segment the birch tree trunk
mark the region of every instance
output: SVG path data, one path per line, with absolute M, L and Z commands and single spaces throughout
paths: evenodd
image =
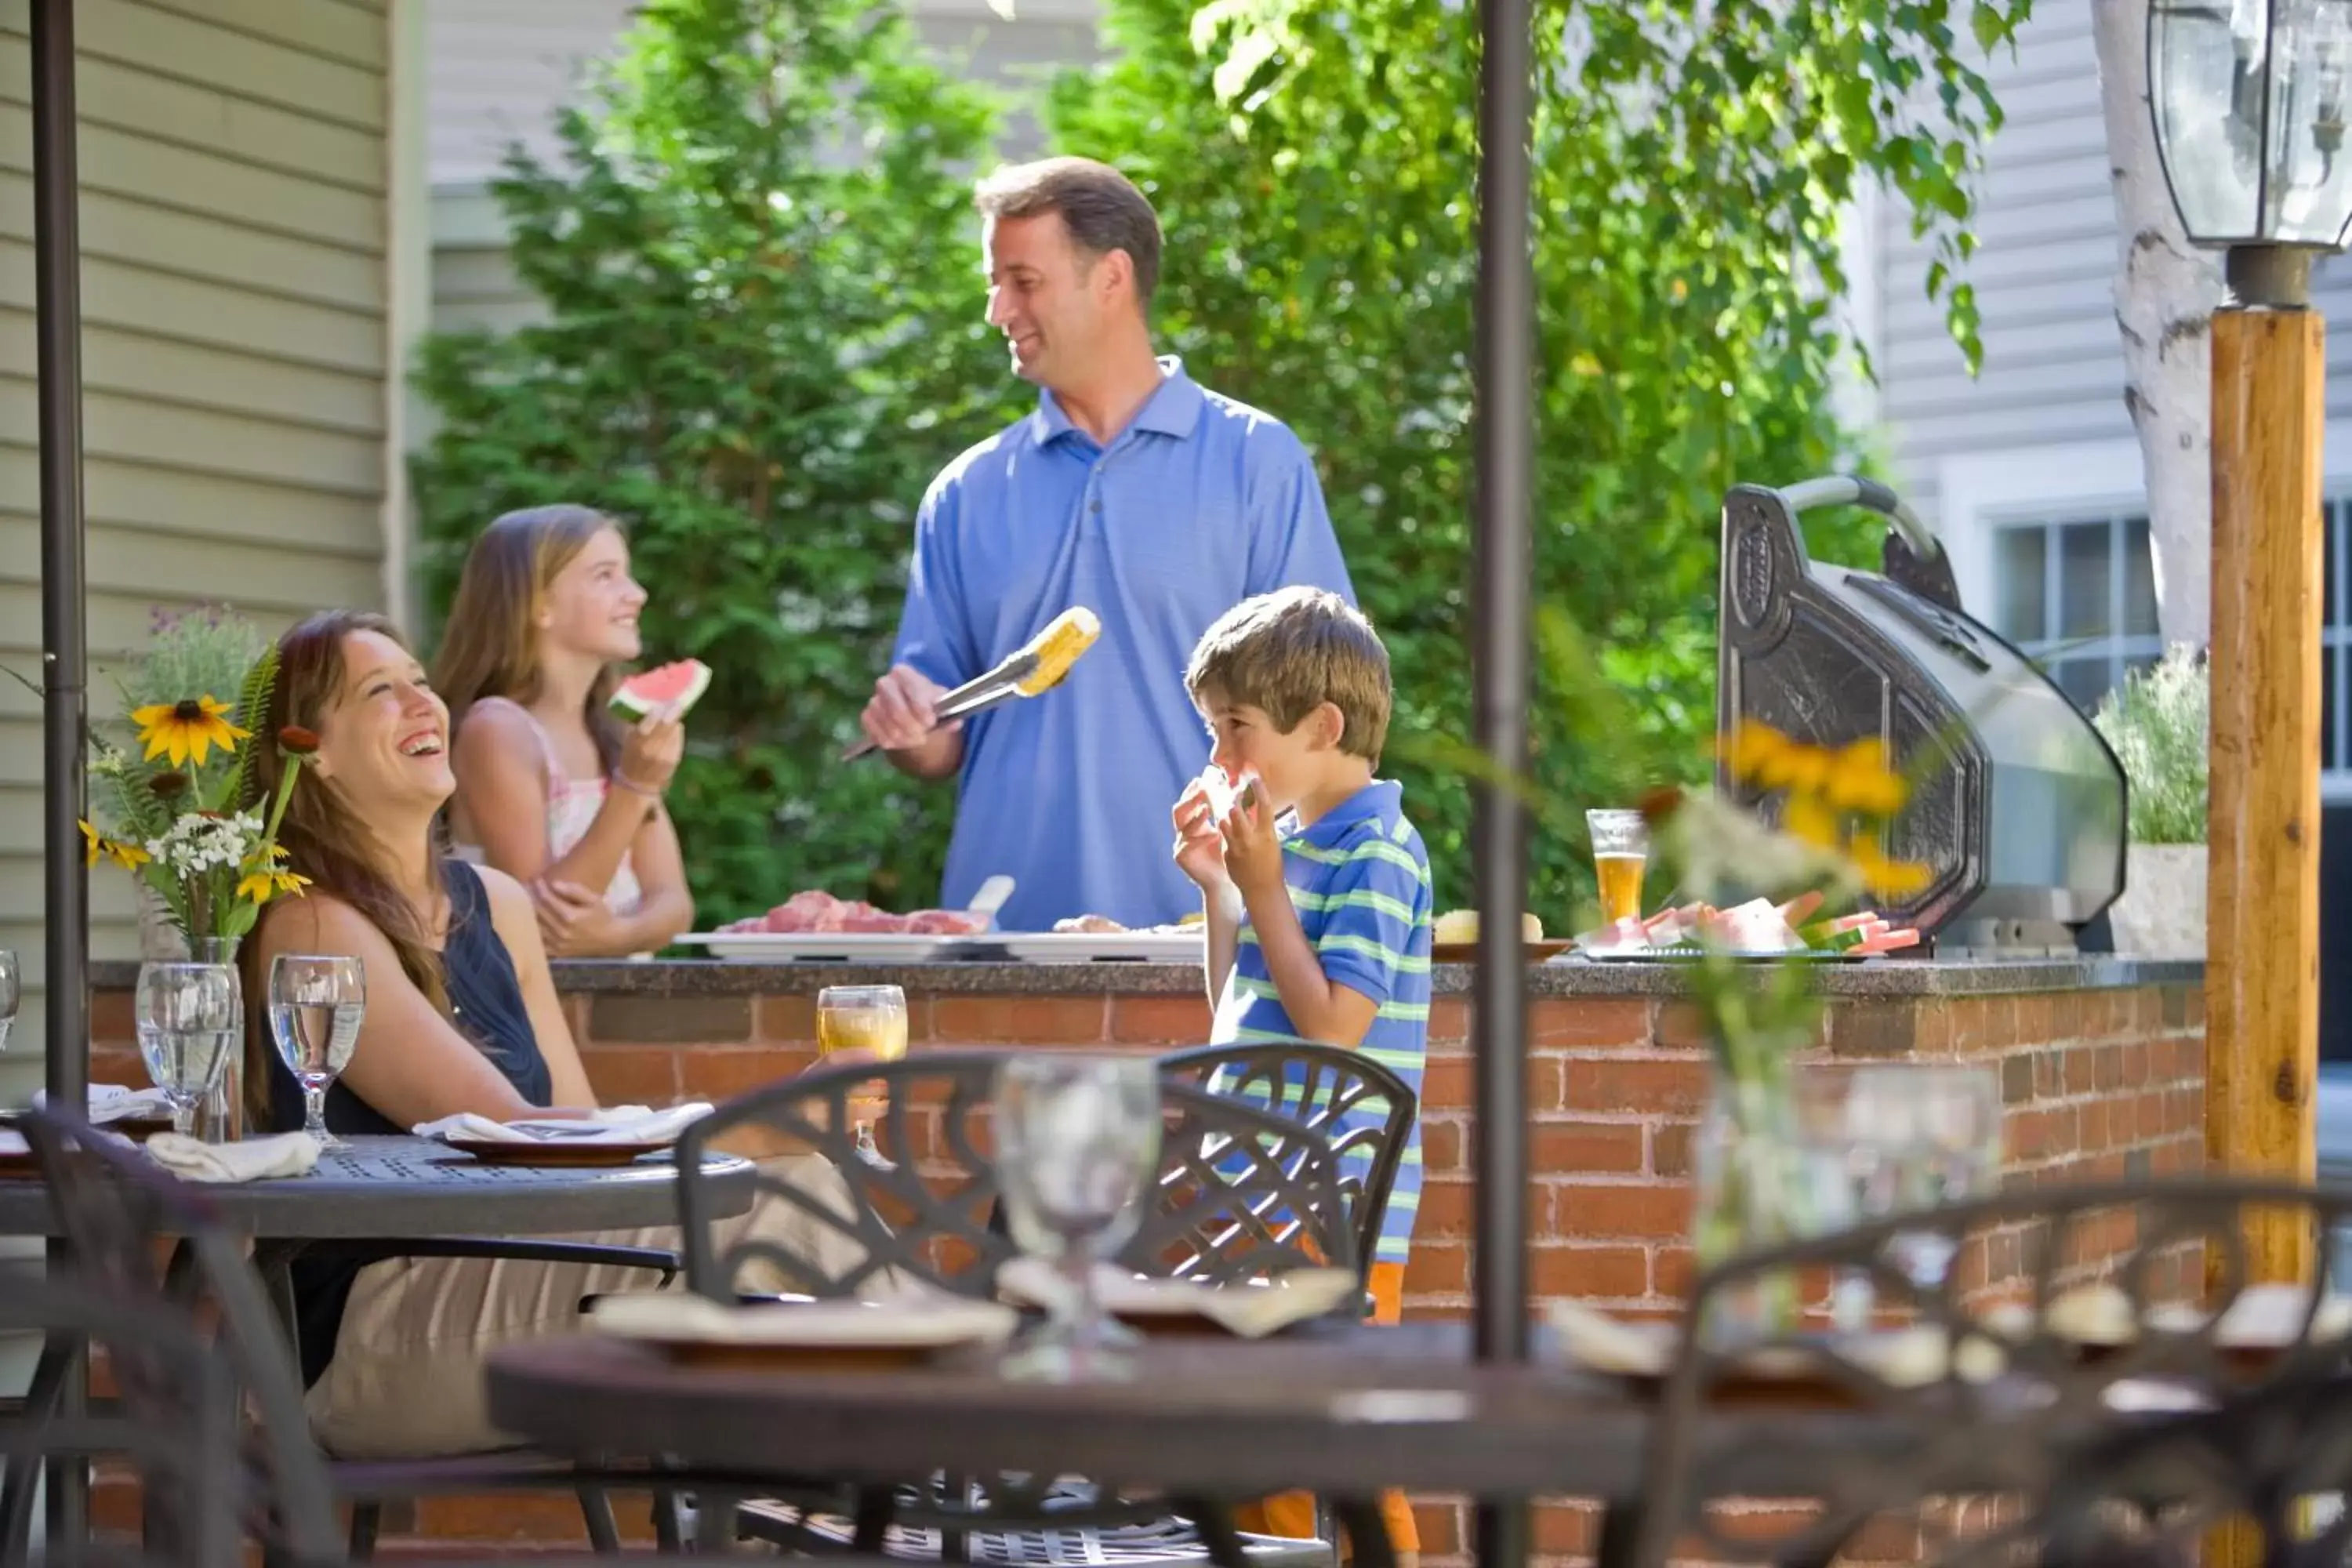
M 2167 644 L 2206 645 L 2210 627 L 2210 318 L 2222 293 L 2218 258 L 2189 245 L 2167 186 L 2155 143 L 2147 67 L 2149 0 L 2092 0 L 2095 41 L 2119 237 L 2115 298 L 2126 371 L 2124 395 L 2142 450 L 2160 627 Z

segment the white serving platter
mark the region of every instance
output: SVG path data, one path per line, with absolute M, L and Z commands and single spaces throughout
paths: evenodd
M 1038 963 L 1134 962 L 1178 962 L 1198 964 L 1205 962 L 1205 937 L 1200 930 L 1170 931 L 1080 932 L 992 932 L 970 941 L 1002 950 L 1016 960 Z
M 729 962 L 773 963 L 819 962 L 898 963 L 931 962 L 942 958 L 950 949 L 971 945 L 972 937 L 926 933 L 864 932 L 716 932 L 686 934 L 674 939 L 679 944 L 705 947 L 716 957 Z

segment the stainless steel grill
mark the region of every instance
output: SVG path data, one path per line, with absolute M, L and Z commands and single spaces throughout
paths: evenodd
M 1883 912 L 1936 942 L 1937 950 L 2074 951 L 2081 932 L 2123 890 L 2126 791 L 2121 765 L 2094 726 L 2025 655 L 1964 610 L 1942 545 L 1889 489 L 1871 481 L 1836 476 L 1782 489 L 1739 485 L 1727 496 L 1722 513 L 1717 729 L 1724 737 L 1748 719 L 1814 745 L 1843 746 L 1874 735 L 1906 769 L 1931 748 L 1941 748 L 1886 850 L 1934 869 L 1928 887 Z M 1804 510 L 1858 504 L 1889 519 L 1881 574 L 1818 563 L 1808 556 L 1799 519 Z

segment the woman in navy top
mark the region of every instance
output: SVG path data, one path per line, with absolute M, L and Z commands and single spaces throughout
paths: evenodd
M 437 816 L 454 791 L 446 711 L 395 629 L 380 616 L 332 610 L 312 616 L 280 637 L 278 684 L 253 742 L 264 799 L 272 797 L 283 768 L 282 736 L 316 743 L 280 828 L 290 868 L 311 880 L 303 897 L 273 900 L 242 952 L 247 997 L 263 997 L 272 960 L 285 952 L 355 955 L 365 968 L 368 1006 L 352 1057 L 327 1100 L 327 1124 L 339 1133 L 397 1132 L 462 1111 L 499 1120 L 591 1112 L 597 1104 L 554 989 L 530 897 L 509 875 L 453 859 L 443 851 Z M 646 1289 L 650 1276 L 625 1268 L 481 1259 L 396 1258 L 362 1266 L 322 1260 L 296 1272 L 297 1308 L 313 1428 L 332 1451 L 374 1458 L 455 1453 L 502 1446 L 483 1410 L 481 1360 L 499 1342 L 575 1330 L 583 1296 Z M 300 1098 L 269 1045 L 263 1007 L 249 1008 L 247 1082 L 256 1125 L 300 1126 Z M 728 1229 L 756 1231 L 804 1252 L 837 1248 L 787 1204 L 766 1198 Z M 840 1192 L 839 1173 L 805 1156 L 789 1173 L 802 1186 Z M 656 1247 L 677 1245 L 673 1226 L 583 1238 Z

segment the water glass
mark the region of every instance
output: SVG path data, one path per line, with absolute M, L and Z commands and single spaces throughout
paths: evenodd
M 815 1005 L 818 1043 L 821 1055 L 852 1050 L 879 1062 L 903 1059 L 908 1045 L 908 1009 L 903 989 L 898 985 L 829 986 L 821 989 Z M 876 1100 L 853 1098 L 849 1109 L 856 1124 L 857 1155 L 867 1163 L 885 1169 L 889 1166 L 874 1142 L 872 1124 L 880 1109 Z
M 999 1183 L 1011 1237 L 1025 1253 L 1058 1264 L 1066 1282 L 1046 1324 L 1007 1361 L 1007 1374 L 1060 1380 L 1085 1373 L 1117 1375 L 1122 1363 L 1106 1352 L 1129 1336 L 1105 1318 L 1096 1293 L 1095 1266 L 1135 1237 L 1158 1173 L 1161 1132 L 1160 1086 L 1157 1065 L 1149 1058 L 1035 1055 L 1008 1061 L 998 1074 L 993 1119 Z
M 0 1052 L 7 1048 L 11 1030 L 18 1012 L 21 995 L 21 985 L 17 957 L 13 950 L 0 948 Z
M 142 1059 L 152 1080 L 172 1102 L 175 1132 L 193 1136 L 195 1107 L 218 1084 L 230 1059 L 240 1047 L 241 1013 L 234 968 L 218 964 L 156 962 L 142 965 L 135 994 L 135 1024 Z
M 304 1090 L 306 1131 L 329 1149 L 341 1145 L 324 1122 L 326 1091 L 349 1063 L 363 1018 L 365 1004 L 364 966 L 359 958 L 344 955 L 281 954 L 274 960 L 268 984 L 268 1018 L 279 1058 Z

